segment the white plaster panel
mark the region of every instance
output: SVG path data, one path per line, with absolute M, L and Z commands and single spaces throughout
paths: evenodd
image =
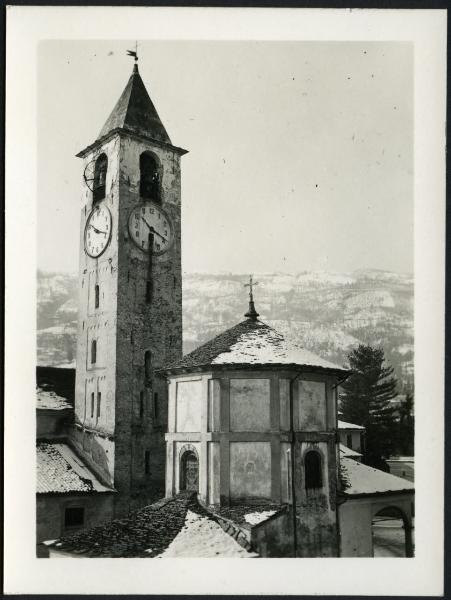
M 220 444 L 217 442 L 208 442 L 207 449 L 208 447 L 208 500 L 209 504 L 220 504 Z
M 266 431 L 270 429 L 270 379 L 230 379 L 230 425 L 231 431 Z
M 269 442 L 230 442 L 230 496 L 233 498 L 271 498 L 271 450 Z
M 282 377 L 279 381 L 279 387 L 280 409 L 280 429 L 283 431 L 288 431 L 290 428 L 290 380 Z
M 200 432 L 201 428 L 201 411 L 202 385 L 202 381 L 200 380 L 177 382 L 176 403 L 176 432 Z
M 325 382 L 315 381 L 298 380 L 298 430 L 303 431 L 321 431 L 326 429 L 326 386 Z
M 220 427 L 220 384 L 219 380 L 215 379 L 210 379 L 208 382 L 208 431 L 219 431 Z
M 291 443 L 282 442 L 280 445 L 280 466 L 281 488 L 281 502 L 291 502 L 291 472 L 290 474 L 291 466 Z

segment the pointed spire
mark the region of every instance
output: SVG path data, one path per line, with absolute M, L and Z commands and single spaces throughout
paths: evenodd
M 243 315 L 251 320 L 256 321 L 259 315 L 255 308 L 253 297 L 253 286 L 259 283 L 253 281 L 253 277 L 254 276 L 250 275 L 248 284 L 244 284 L 244 287 L 249 287 L 249 307 L 248 312 Z
M 135 60 L 133 67 L 133 71 L 124 90 L 98 136 L 97 139 L 102 138 L 115 129 L 121 129 L 145 136 L 158 141 L 171 144 L 170 139 L 151 100 L 139 73 L 137 62 L 137 52 L 128 51 L 130 56 L 134 56 Z

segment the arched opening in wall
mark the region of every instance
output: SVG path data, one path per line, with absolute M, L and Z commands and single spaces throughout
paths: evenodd
M 106 177 L 108 166 L 108 160 L 107 156 L 103 152 L 97 159 L 95 163 L 94 173 L 93 192 L 93 199 L 95 203 L 105 198 L 106 192 Z
M 316 490 L 322 488 L 322 464 L 321 455 L 316 450 L 310 450 L 306 452 L 304 459 L 305 481 L 305 486 L 306 490 Z
M 387 506 L 378 511 L 374 516 L 372 520 L 372 531 L 373 557 L 412 557 L 414 553 L 413 527 L 406 515 L 400 508 L 393 506 Z
M 149 152 L 145 152 L 140 155 L 140 195 L 142 199 L 152 200 L 160 203 L 160 172 L 158 163 L 154 156 Z
M 182 490 L 198 492 L 199 476 L 199 465 L 197 456 L 193 451 L 189 450 L 184 452 L 181 458 L 180 471 L 180 490 Z

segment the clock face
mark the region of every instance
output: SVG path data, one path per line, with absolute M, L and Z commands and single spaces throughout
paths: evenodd
M 88 218 L 85 228 L 85 250 L 88 255 L 94 258 L 98 257 L 104 252 L 108 245 L 111 237 L 112 219 L 109 209 L 105 206 L 101 206 L 99 205 L 93 209 Z
M 168 215 L 158 206 L 152 203 L 137 205 L 130 214 L 128 225 L 129 227 L 129 234 L 136 245 L 145 252 L 149 252 L 149 242 L 152 241 L 152 245 L 151 250 L 153 255 L 160 255 L 167 251 L 171 246 L 173 242 L 173 229 L 171 221 Z

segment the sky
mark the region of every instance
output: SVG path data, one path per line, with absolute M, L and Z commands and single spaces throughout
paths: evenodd
M 307 270 L 346 272 L 370 268 L 401 272 L 413 272 L 413 45 L 406 42 L 310 42 L 138 41 L 139 71 L 173 144 L 190 150 L 182 159 L 182 267 L 184 272 L 221 273 L 297 273 Z M 38 269 L 77 273 L 78 267 L 82 174 L 82 162 L 74 154 L 94 141 L 123 90 L 132 71 L 133 61 L 125 52 L 134 46 L 134 41 L 41 41 L 38 52 L 38 136 L 37 243 Z

